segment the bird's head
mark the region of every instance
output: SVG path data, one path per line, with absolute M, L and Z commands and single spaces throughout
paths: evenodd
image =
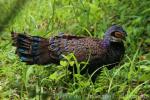
M 109 28 L 108 29 L 105 33 L 105 38 L 109 39 L 110 42 L 121 42 L 126 39 L 127 34 L 124 29 L 120 26 L 116 25 L 113 25 Z

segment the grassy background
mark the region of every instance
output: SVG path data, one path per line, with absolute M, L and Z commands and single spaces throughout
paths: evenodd
M 150 6 L 149 8 L 150 2 L 149 0 L 144 0 L 140 2 L 139 0 L 0 0 L 0 68 L 0 99 L 41 99 L 45 100 L 46 99 L 60 98 L 67 99 L 93 99 L 112 100 L 117 98 L 119 100 L 127 100 L 131 99 L 135 100 L 142 100 L 140 99 L 149 100 L 150 98 Z M 74 80 L 69 80 L 68 75 L 65 70 L 67 66 L 73 62 L 73 61 L 69 59 L 71 55 L 67 56 L 69 62 L 61 61 L 60 65 L 49 64 L 44 66 L 32 65 L 27 65 L 21 62 L 15 54 L 15 48 L 11 46 L 12 42 L 10 36 L 10 32 L 13 30 L 17 32 L 27 32 L 32 35 L 36 35 L 46 37 L 56 35 L 60 32 L 65 32 L 76 35 L 82 36 L 86 36 L 97 37 L 102 38 L 103 34 L 107 28 L 113 24 L 118 24 L 124 27 L 128 34 L 127 40 L 125 44 L 126 48 L 126 54 L 121 64 L 110 70 L 104 67 L 96 82 L 97 83 L 92 84 L 88 77 L 85 77 L 79 74 L 74 74 Z M 76 64 L 80 66 L 80 63 L 76 63 Z

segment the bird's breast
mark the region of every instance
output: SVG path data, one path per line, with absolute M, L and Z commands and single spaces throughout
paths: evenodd
M 108 58 L 107 58 L 109 61 L 109 63 L 116 63 L 120 61 L 124 55 L 125 51 L 125 49 L 123 43 L 112 43 L 110 47 L 108 49 L 108 53 L 107 54 Z

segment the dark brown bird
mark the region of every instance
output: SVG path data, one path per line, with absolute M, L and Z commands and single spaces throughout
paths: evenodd
M 89 58 L 89 64 L 87 68 L 89 74 L 93 73 L 96 69 L 104 65 L 111 64 L 115 64 L 119 63 L 123 56 L 125 52 L 123 41 L 126 38 L 127 34 L 121 26 L 113 25 L 106 31 L 103 39 L 101 40 L 97 38 L 85 37 L 81 37 L 66 35 L 61 35 L 53 37 L 50 37 L 50 39 L 48 39 L 36 36 L 30 36 L 26 34 L 23 34 L 14 32 L 10 33 L 12 34 L 13 44 L 16 48 L 16 52 L 22 61 L 27 63 L 28 64 L 42 64 L 55 63 L 59 63 L 59 61 L 64 57 L 61 55 L 66 55 L 70 53 L 74 53 L 75 56 L 79 62 L 83 61 L 87 61 Z

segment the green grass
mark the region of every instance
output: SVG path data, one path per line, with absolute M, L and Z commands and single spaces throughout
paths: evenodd
M 149 9 L 150 1 L 148 0 L 144 0 L 140 2 L 136 0 L 78 0 L 10 0 L 0 0 L 0 69 L 0 100 L 15 99 L 17 100 L 22 99 L 34 99 L 60 99 L 60 98 L 72 100 L 87 99 L 118 100 L 142 100 L 140 99 L 149 100 L 150 98 L 150 24 L 149 26 L 150 18 L 149 14 L 150 12 L 150 7 Z M 108 27 L 115 23 L 121 25 L 124 27 L 128 34 L 127 40 L 125 44 L 126 48 L 126 53 L 124 58 L 121 63 L 117 66 L 110 70 L 109 70 L 104 66 L 101 73 L 98 77 L 97 81 L 93 84 L 90 80 L 90 76 L 85 78 L 85 75 L 80 75 L 80 70 L 78 70 L 78 74 L 73 73 L 73 81 L 67 75 L 71 73 L 65 69 L 70 65 L 76 64 L 79 68 L 81 63 L 76 62 L 76 60 L 72 54 L 65 57 L 67 61 L 62 60 L 59 65 L 51 64 L 42 66 L 34 65 L 27 65 L 19 60 L 15 53 L 15 48 L 11 46 L 12 41 L 9 33 L 13 30 L 17 32 L 26 32 L 32 35 L 36 35 L 46 37 L 56 35 L 60 32 L 64 32 L 75 35 L 97 37 L 102 38 L 105 31 Z

